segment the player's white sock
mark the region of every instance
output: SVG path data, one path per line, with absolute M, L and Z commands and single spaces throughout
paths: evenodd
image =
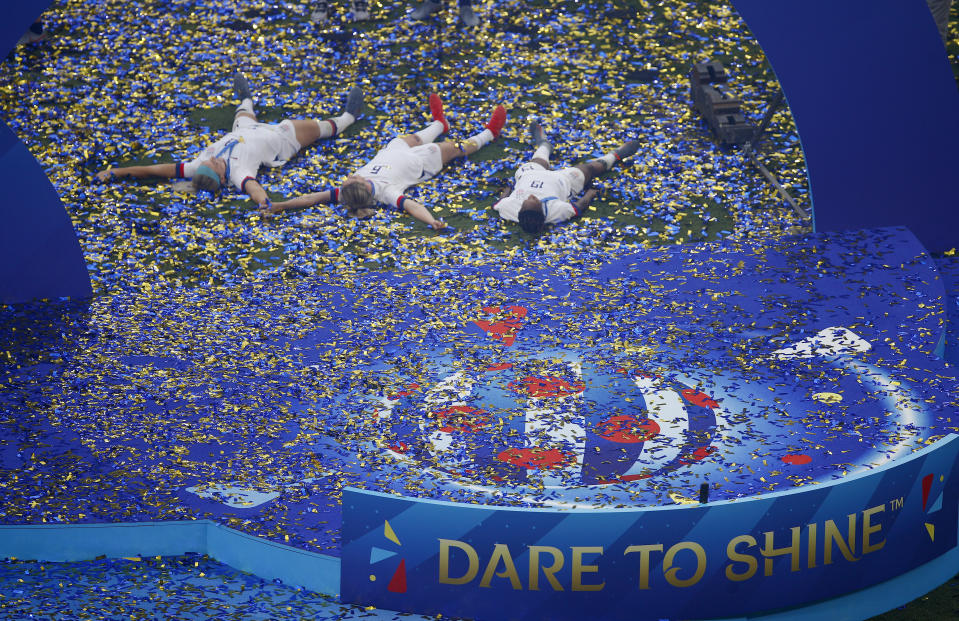
M 490 143 L 494 138 L 492 131 L 488 129 L 485 129 L 481 132 L 468 138 L 466 142 L 471 142 L 475 144 L 478 150 L 479 149 Z
M 354 115 L 348 112 L 344 112 L 332 119 L 336 125 L 337 129 L 336 133 L 339 134 L 351 125 L 356 120 Z
M 253 108 L 253 102 L 251 98 L 243 99 L 239 106 L 237 107 L 236 112 L 245 112 L 250 114 L 255 115 Z
M 540 144 L 534 152 L 533 159 L 537 159 L 537 158 L 549 161 L 550 156 L 551 152 L 551 147 L 549 143 L 544 142 Z
M 436 138 L 442 134 L 445 128 L 443 123 L 439 121 L 433 121 L 432 123 L 422 130 L 418 131 L 414 135 L 420 138 L 423 143 L 426 144 L 434 142 Z
M 339 134 L 351 125 L 355 121 L 355 117 L 349 113 L 345 112 L 337 117 L 321 120 L 317 119 L 316 122 L 320 130 L 320 138 L 326 138 Z

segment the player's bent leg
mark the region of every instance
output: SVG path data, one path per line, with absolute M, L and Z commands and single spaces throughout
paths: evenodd
M 457 143 L 453 141 L 448 140 L 438 143 L 442 160 L 444 166 L 453 160 L 464 157 L 476 152 L 479 148 L 476 143 L 468 140 L 462 143 Z
M 296 119 L 291 121 L 294 127 L 296 140 L 304 147 L 324 137 L 332 136 L 335 132 L 335 126 L 331 120 Z M 325 123 L 326 127 L 322 127 Z
M 339 116 L 325 119 L 299 120 L 292 121 L 296 130 L 296 138 L 301 145 L 305 146 L 320 139 L 329 138 L 340 134 L 354 123 L 362 108 L 364 97 L 362 89 L 358 85 L 354 85 L 349 92 L 344 107 Z
M 234 131 L 240 124 L 240 119 L 251 119 L 255 122 L 257 121 L 253 106 L 252 93 L 247 79 L 238 71 L 234 74 L 233 85 L 235 96 L 240 102 L 235 112 L 233 127 Z
M 596 160 L 591 160 L 591 161 L 573 166 L 573 167 L 583 172 L 585 179 L 584 187 L 588 187 L 594 178 L 601 173 L 605 172 L 606 168 L 602 161 Z
M 239 128 L 252 125 L 257 123 L 256 115 L 252 111 L 248 111 L 240 109 L 239 108 L 235 114 L 232 126 L 231 131 L 237 131 Z

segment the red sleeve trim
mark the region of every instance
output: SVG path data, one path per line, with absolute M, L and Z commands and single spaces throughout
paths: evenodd
M 185 178 L 184 169 L 185 164 L 182 162 L 177 162 L 175 169 L 175 178 Z
M 407 196 L 406 198 L 405 195 L 400 195 L 396 201 L 396 205 L 399 210 L 403 210 L 405 201 L 407 200 Z

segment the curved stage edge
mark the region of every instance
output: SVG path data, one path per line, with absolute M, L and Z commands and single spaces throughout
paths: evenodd
M 304 551 L 239 532 L 207 520 L 144 523 L 0 526 L 0 557 L 50 561 L 77 561 L 97 557 L 154 556 L 202 553 L 242 571 L 335 596 L 347 602 L 412 613 L 465 615 L 485 607 L 476 618 L 581 618 L 588 613 L 633 620 L 638 605 L 656 618 L 789 620 L 811 618 L 864 619 L 911 601 L 953 577 L 959 564 L 957 513 L 959 509 L 958 436 L 951 435 L 913 455 L 841 481 L 733 501 L 641 509 L 564 511 L 485 506 L 406 498 L 349 488 L 344 491 L 344 559 Z M 762 575 L 763 555 L 756 554 L 758 566 L 739 557 L 731 573 L 741 575 L 753 565 L 757 574 L 739 584 L 757 586 L 751 594 L 729 590 L 730 581 L 713 571 L 696 586 L 689 574 L 689 555 L 673 554 L 674 564 L 686 566 L 672 573 L 672 588 L 662 584 L 671 571 L 650 555 L 649 572 L 618 577 L 599 564 L 595 545 L 580 549 L 594 555 L 575 580 L 619 588 L 622 592 L 577 592 L 568 588 L 571 576 L 554 562 L 562 542 L 590 536 L 614 549 L 625 533 L 641 533 L 646 541 L 677 539 L 668 529 L 674 524 L 689 526 L 685 552 L 700 546 L 707 558 L 729 543 L 728 530 L 740 530 L 761 541 L 760 530 L 775 532 L 768 577 Z M 461 559 L 450 558 L 450 552 L 485 546 L 507 551 L 486 566 L 487 587 L 477 587 L 479 571 L 472 585 L 448 584 L 463 577 Z M 786 608 L 766 607 L 744 615 L 703 616 L 688 608 L 700 601 L 713 608 L 721 600 L 754 602 L 788 593 L 799 600 Z M 524 566 L 511 557 L 508 548 L 535 544 L 553 556 L 551 566 L 536 574 L 542 590 L 530 591 Z M 816 551 L 811 557 L 805 539 L 794 551 L 783 555 L 782 534 L 799 526 L 807 535 L 817 521 L 825 526 L 811 540 L 835 549 L 831 568 Z M 397 579 L 372 581 L 370 572 L 394 572 L 398 562 L 403 568 L 402 590 Z M 456 543 L 446 547 L 447 563 L 428 549 L 443 540 Z M 666 609 L 656 608 L 656 586 L 666 604 Z M 447 584 L 436 583 L 437 573 L 446 571 Z M 483 524 L 507 525 L 488 533 Z M 399 606 L 406 597 L 418 599 L 416 604 Z M 615 600 L 616 611 L 599 606 Z M 645 580 L 650 590 L 637 589 Z M 792 524 L 805 514 L 805 523 Z M 753 519 L 752 529 L 742 527 Z

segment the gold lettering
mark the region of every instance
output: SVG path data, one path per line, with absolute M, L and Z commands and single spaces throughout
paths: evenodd
M 694 542 L 679 542 L 669 548 L 665 555 L 663 565 L 665 578 L 670 585 L 677 587 L 688 587 L 696 584 L 701 579 L 705 572 L 706 568 L 706 554 L 704 549 L 698 544 Z M 676 555 L 683 550 L 689 550 L 695 553 L 697 563 L 696 570 L 690 578 L 685 579 L 681 579 L 677 577 L 680 568 L 672 567 Z
M 553 556 L 552 564 L 543 568 L 543 572 L 555 592 L 564 590 L 556 578 L 555 573 L 564 567 L 564 557 L 562 552 L 557 548 L 550 546 L 545 546 L 531 545 L 529 548 L 529 589 L 532 591 L 539 590 L 539 561 L 540 553 L 544 552 Z
M 833 542 L 837 543 L 840 551 L 845 559 L 849 561 L 858 561 L 859 559 L 855 556 L 856 546 L 856 521 L 857 513 L 847 515 L 848 525 L 848 542 L 843 538 L 834 522 L 830 520 L 825 521 L 824 546 L 824 563 L 828 565 L 832 563 L 832 546 Z
M 490 587 L 490 583 L 495 571 L 501 559 L 503 561 L 504 567 L 503 571 L 494 574 L 498 577 L 508 577 L 514 590 L 522 590 L 522 585 L 508 548 L 506 544 L 495 544 L 494 549 L 483 576 L 479 585 L 481 587 Z
M 663 544 L 651 544 L 649 545 L 632 545 L 627 547 L 624 552 L 624 556 L 630 553 L 639 552 L 640 556 L 639 589 L 646 590 L 650 588 L 649 581 L 649 569 L 651 552 L 663 552 Z
M 582 582 L 582 574 L 598 572 L 600 568 L 596 565 L 584 565 L 582 558 L 584 554 L 603 554 L 603 548 L 596 546 L 572 546 L 573 561 L 572 570 L 572 591 L 599 591 L 603 589 L 605 585 L 605 581 L 598 584 L 588 584 L 584 585 Z
M 455 540 L 439 539 L 440 545 L 440 562 L 439 583 L 444 584 L 463 585 L 474 579 L 478 572 L 479 561 L 477 553 L 469 544 Z M 458 578 L 449 578 L 449 551 L 452 546 L 465 552 L 467 556 L 469 564 L 468 568 L 465 574 Z
M 774 532 L 770 531 L 764 533 L 764 545 L 761 550 L 761 554 L 765 557 L 764 564 L 764 575 L 768 576 L 772 575 L 773 565 L 773 561 L 771 557 L 783 556 L 788 554 L 791 558 L 790 567 L 793 572 L 798 571 L 800 567 L 799 553 L 800 551 L 801 530 L 799 526 L 790 528 L 791 534 L 791 545 L 787 548 L 776 549 L 774 546 Z
M 807 525 L 808 531 L 807 565 L 807 568 L 815 568 L 817 565 L 817 552 L 816 548 L 817 542 L 817 532 L 818 526 L 815 522 Z
M 875 514 L 885 511 L 885 504 L 867 509 L 863 514 L 863 534 L 862 555 L 883 549 L 886 540 L 882 540 L 876 544 L 870 544 L 870 537 L 872 533 L 880 531 L 883 525 L 879 524 L 873 526 L 871 523 L 871 517 Z
M 748 535 L 741 535 L 731 539 L 727 546 L 727 556 L 731 562 L 726 566 L 725 571 L 726 576 L 729 580 L 738 582 L 748 580 L 754 575 L 758 568 L 758 561 L 754 556 L 737 552 L 736 547 L 745 542 L 749 548 L 757 545 L 756 539 Z M 739 573 L 735 573 L 732 563 L 741 562 L 746 564 L 746 571 Z

